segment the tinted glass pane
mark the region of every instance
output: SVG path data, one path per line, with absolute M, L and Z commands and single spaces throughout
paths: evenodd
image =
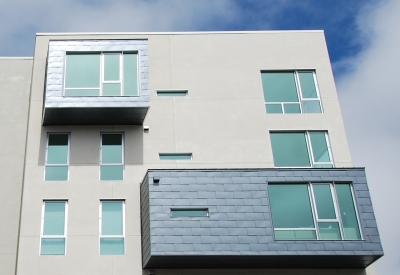
M 187 96 L 187 91 L 157 91 L 157 96 Z
M 63 181 L 68 180 L 68 166 L 46 166 L 45 171 L 45 180 L 48 181 Z
M 123 215 L 122 211 L 123 207 L 123 202 L 119 201 L 114 201 L 104 202 L 103 200 L 102 205 L 102 232 L 101 230 L 102 235 L 122 235 L 123 233 Z
M 42 238 L 41 243 L 41 255 L 65 255 L 65 238 Z
M 139 95 L 138 90 L 138 81 L 137 58 L 137 54 L 131 53 L 132 54 L 125 53 L 123 54 L 124 64 L 124 95 L 135 96 Z
M 284 107 L 285 113 L 301 113 L 300 104 L 284 104 Z
M 174 217 L 207 217 L 208 215 L 208 210 L 206 209 L 172 209 L 171 212 L 171 216 Z
M 315 230 L 286 230 L 282 231 L 278 230 L 274 231 L 276 241 L 277 240 L 315 240 L 317 239 Z
M 99 88 L 100 82 L 100 54 L 68 54 L 66 57 L 66 69 L 65 78 L 66 76 L 65 85 L 66 88 Z
M 100 168 L 100 180 L 123 180 L 123 165 L 119 165 L 107 166 L 102 165 Z
M 121 96 L 121 84 L 119 83 L 107 83 L 103 84 L 103 96 Z
M 321 132 L 310 132 L 310 136 L 313 154 L 314 160 L 316 162 L 329 162 L 331 161 L 329 155 L 329 153 L 325 133 Z
M 350 185 L 346 184 L 339 184 L 335 185 L 340 211 L 344 232 L 344 238 L 347 240 L 361 240 L 361 235 L 359 229 L 357 218 L 353 202 L 353 198 L 351 190 Z
M 312 186 L 315 198 L 317 210 L 318 218 L 321 219 L 336 219 L 336 216 L 332 197 L 330 185 L 328 184 L 313 184 Z
M 294 75 L 294 73 L 290 72 L 271 72 L 269 73 L 262 73 L 262 79 L 265 101 L 268 102 L 299 102 L 298 97 L 296 85 Z
M 107 81 L 113 81 L 120 80 L 120 54 L 118 53 L 108 53 L 104 54 L 104 80 Z
M 314 166 L 312 167 L 317 168 L 333 168 L 333 165 L 331 164 L 314 164 Z
M 304 113 L 321 113 L 321 108 L 319 100 L 307 100 L 302 102 L 303 104 L 303 109 Z
M 64 202 L 45 202 L 44 224 L 43 225 L 43 235 L 64 235 L 65 219 L 65 207 L 66 203 Z
M 49 136 L 47 158 L 47 164 L 67 164 L 68 160 L 68 134 L 52 134 L 50 135 Z
M 317 98 L 317 93 L 316 86 L 314 81 L 314 77 L 312 72 L 301 72 L 297 73 L 299 74 L 301 89 L 303 98 Z
M 100 96 L 100 89 L 66 89 L 65 92 L 65 96 Z
M 102 162 L 103 164 L 110 163 L 122 163 L 122 134 L 103 134 L 102 137 Z
M 274 160 L 274 165 L 277 167 L 310 167 L 310 162 L 306 139 L 305 133 L 270 133 L 273 154 Z
M 273 222 L 274 228 L 314 228 L 314 224 L 307 184 L 270 184 L 268 188 Z
M 100 255 L 124 255 L 124 239 L 122 238 L 115 238 L 109 239 L 105 238 L 101 238 L 100 241 Z
M 322 240 L 341 240 L 339 225 L 337 222 L 319 222 L 318 224 L 319 228 L 320 238 Z
M 282 106 L 281 104 L 266 104 L 266 112 L 269 113 L 283 113 Z
M 192 154 L 190 153 L 185 154 L 181 154 L 177 153 L 178 154 L 165 154 L 161 153 L 159 154 L 160 160 L 191 160 L 192 156 Z

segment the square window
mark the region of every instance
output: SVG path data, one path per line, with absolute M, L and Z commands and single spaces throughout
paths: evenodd
M 95 53 L 91 52 L 83 53 L 79 53 L 67 52 L 66 56 L 65 65 L 64 96 L 139 96 L 138 65 L 138 54 L 135 52 L 105 52 Z
M 125 233 L 125 219 L 124 221 L 125 213 L 125 205 L 124 201 L 112 200 L 114 201 L 100 201 L 100 234 L 99 238 L 100 246 L 100 255 L 124 255 L 125 253 L 124 239 Z
M 269 184 L 268 187 L 274 231 L 276 240 L 361 240 L 361 233 L 353 197 L 352 189 L 350 184 L 316 183 L 297 184 Z
M 100 160 L 100 180 L 123 180 L 124 160 L 123 135 L 122 133 L 101 133 Z
M 44 201 L 42 208 L 42 225 L 41 232 L 40 251 L 40 255 L 65 255 L 66 251 L 67 211 L 67 201 Z
M 303 167 L 326 168 L 332 168 L 333 166 L 327 133 L 325 132 L 271 132 L 270 135 L 275 168 L 276 167 Z
M 322 113 L 320 98 L 316 82 L 316 76 L 314 71 L 275 71 L 271 72 L 261 72 L 262 82 L 267 113 Z
M 67 133 L 49 133 L 47 137 L 46 155 L 45 164 L 45 181 L 64 181 L 68 180 L 69 156 L 69 145 L 70 135 Z

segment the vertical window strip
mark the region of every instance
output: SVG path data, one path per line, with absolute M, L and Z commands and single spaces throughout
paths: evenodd
M 125 255 L 125 200 L 101 200 L 100 203 L 99 231 L 99 239 L 100 255 Z
M 123 133 L 101 133 L 100 150 L 100 180 L 123 180 L 124 168 L 124 137 Z
M 69 177 L 69 167 L 70 137 L 70 133 L 48 133 L 47 136 L 46 150 L 45 165 L 45 181 L 67 181 Z

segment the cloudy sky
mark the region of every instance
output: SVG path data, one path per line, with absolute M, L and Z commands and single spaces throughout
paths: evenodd
M 399 125 L 400 109 L 397 104 L 400 100 L 400 84 L 396 81 L 400 74 L 400 0 L 394 0 L 237 0 L 203 0 L 199 1 L 179 0 L 65 0 L 61 1 L 49 0 L 16 0 L 10 1 L 0 0 L 0 56 L 33 56 L 35 33 L 42 32 L 175 31 L 246 30 L 323 29 L 325 33 L 332 63 L 354 165 L 358 167 L 366 167 L 371 192 L 385 253 L 384 257 L 377 262 L 375 266 L 378 274 L 393 275 L 400 274 L 400 235 L 396 230 L 400 223 L 400 215 L 396 211 L 400 206 L 400 186 L 395 175 L 397 168 L 395 156 L 400 155 L 400 129 Z

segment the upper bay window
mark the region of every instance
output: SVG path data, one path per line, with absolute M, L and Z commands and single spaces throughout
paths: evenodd
M 138 57 L 137 53 L 131 52 L 104 52 L 100 53 L 66 53 L 65 70 L 64 96 L 139 96 L 138 81 Z
M 321 104 L 316 79 L 316 75 L 314 71 L 274 71 L 272 72 L 262 72 L 262 82 L 267 113 L 322 113 Z

